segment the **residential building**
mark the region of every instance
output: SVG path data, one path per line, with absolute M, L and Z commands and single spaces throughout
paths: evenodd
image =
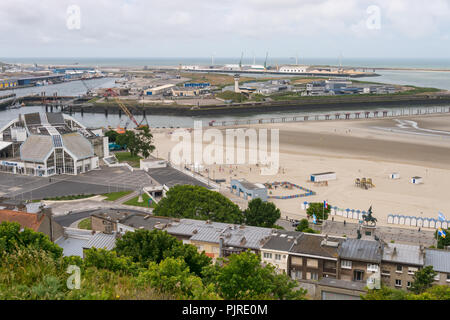
M 4 210 L 0 210 L 0 223 L 5 222 L 15 222 L 20 224 L 22 228 L 27 228 L 32 230 L 36 232 L 40 232 L 48 236 L 51 241 L 54 241 L 59 238 L 63 235 L 63 227 L 54 221 L 52 217 L 50 209 L 45 208 L 36 213 L 30 213 L 22 211 Z
M 384 247 L 381 265 L 381 280 L 386 285 L 393 288 L 406 290 L 410 287 L 413 281 L 415 272 L 416 272 L 422 268 L 424 264 L 424 260 L 425 252 L 422 246 L 389 243 L 384 245 Z
M 214 259 L 228 256 L 234 253 L 239 253 L 249 250 L 260 255 L 260 249 L 272 234 L 272 229 L 214 222 L 188 219 L 181 219 L 168 225 L 164 230 L 185 243 L 194 245 L 198 248 L 199 252 L 205 252 L 206 255 Z
M 271 236 L 260 249 L 261 253 L 261 261 L 265 264 L 272 264 L 276 269 L 276 273 L 281 273 L 288 274 L 289 269 L 288 268 L 289 253 L 292 248 L 298 240 L 303 234 L 300 232 L 286 232 L 281 230 L 271 235 Z
M 366 282 L 372 275 L 380 271 L 380 266 L 382 258 L 383 246 L 382 242 L 371 240 L 348 239 L 343 242 L 339 249 L 339 255 L 338 272 L 340 279 L 350 281 Z
M 438 273 L 435 279 L 435 284 L 440 285 L 450 285 L 450 251 L 446 250 L 430 249 L 425 249 L 425 266 L 432 266 L 434 270 Z
M 338 251 L 344 242 L 345 238 L 331 237 L 330 236 L 304 233 L 296 239 L 293 246 L 289 252 L 289 258 L 288 262 L 289 276 L 294 279 L 301 281 L 318 281 L 323 278 L 338 278 L 338 263 L 339 259 L 338 255 Z

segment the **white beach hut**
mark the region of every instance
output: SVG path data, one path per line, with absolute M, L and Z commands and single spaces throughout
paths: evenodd
M 423 178 L 421 177 L 412 177 L 411 179 L 411 183 L 414 184 L 418 185 L 419 184 L 423 184 L 424 182 L 423 183 Z
M 394 217 L 391 213 L 389 216 L 388 214 L 387 222 L 388 220 L 388 224 L 393 224 L 394 220 Z
M 389 178 L 393 180 L 397 180 L 400 179 L 400 174 L 398 173 L 391 173 L 389 176 Z

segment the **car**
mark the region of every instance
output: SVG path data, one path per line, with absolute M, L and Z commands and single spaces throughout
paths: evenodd
M 292 227 L 298 227 L 300 223 L 300 221 L 296 220 L 295 220 L 292 225 Z

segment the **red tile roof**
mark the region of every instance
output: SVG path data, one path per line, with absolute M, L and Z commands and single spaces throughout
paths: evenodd
M 28 228 L 37 231 L 43 221 L 43 217 L 38 222 L 38 215 L 36 214 L 32 214 L 24 212 L 15 211 L 9 210 L 0 210 L 0 223 L 4 222 L 5 221 L 12 222 L 16 222 L 20 224 L 23 228 Z

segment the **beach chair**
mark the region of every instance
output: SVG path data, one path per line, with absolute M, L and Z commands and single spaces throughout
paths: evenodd
M 355 181 L 355 185 L 358 187 L 362 186 L 361 185 L 361 181 L 360 178 L 357 178 Z

